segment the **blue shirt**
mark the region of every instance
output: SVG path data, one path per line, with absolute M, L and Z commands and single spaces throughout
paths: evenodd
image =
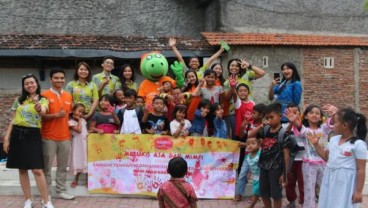
M 192 127 L 190 128 L 190 132 L 193 133 L 198 133 L 202 135 L 205 127 L 205 124 L 206 118 L 201 116 L 201 112 L 198 108 L 195 112 L 194 118 L 192 122 Z
M 282 113 L 284 113 L 284 110 L 287 108 L 288 104 L 292 104 L 299 105 L 301 101 L 302 89 L 302 87 L 300 81 L 290 82 L 292 81 L 284 81 L 279 85 L 274 86 L 273 91 L 276 98 L 276 102 L 277 102 L 281 103 L 282 107 Z M 288 122 L 288 120 L 284 115 L 281 120 L 283 122 Z
M 225 138 L 226 140 L 227 136 L 227 130 L 225 121 L 222 119 L 220 119 L 216 117 L 214 119 L 214 136 L 218 138 Z

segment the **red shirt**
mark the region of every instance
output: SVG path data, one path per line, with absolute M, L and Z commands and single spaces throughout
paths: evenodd
M 159 203 L 159 207 L 162 208 L 170 208 L 174 207 L 179 208 L 189 208 L 191 204 L 195 204 L 198 199 L 192 186 L 188 183 L 182 178 L 178 178 L 178 179 L 171 178 L 170 180 L 162 184 L 157 194 L 157 196 Z
M 253 123 L 253 109 L 254 105 L 255 105 L 253 101 L 241 101 L 238 97 L 237 100 L 234 105 L 235 107 L 235 135 L 238 136 L 239 136 L 240 131 L 242 122 L 246 119 L 247 120 L 251 123 Z

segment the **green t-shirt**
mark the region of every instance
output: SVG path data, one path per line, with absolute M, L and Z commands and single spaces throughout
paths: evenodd
M 101 96 L 107 94 L 112 94 L 115 90 L 120 89 L 121 89 L 121 85 L 120 80 L 117 76 L 110 74 L 110 80 L 108 84 L 106 85 L 102 91 Z M 105 77 L 107 77 L 105 73 L 104 72 L 100 72 L 102 73 L 97 74 L 92 77 L 92 82 L 96 84 L 97 88 L 98 89 L 101 84 L 104 80 Z
M 84 104 L 86 113 L 88 113 L 89 112 L 91 107 L 94 100 L 99 99 L 98 90 L 96 84 L 92 82 L 88 82 L 84 84 L 80 82 L 78 80 L 76 81 L 74 80 L 70 82 L 67 85 L 65 90 L 69 92 L 72 95 L 74 104 L 79 103 Z
M 33 100 L 31 99 L 26 99 L 21 105 L 19 102 L 17 97 L 11 108 L 12 111 L 15 111 L 15 117 L 13 121 L 13 124 L 18 126 L 27 127 L 41 128 L 41 117 L 35 109 L 35 104 Z M 41 98 L 39 102 L 40 102 L 41 106 L 44 107 L 48 108 L 48 104 L 49 104 L 48 100 L 45 98 Z

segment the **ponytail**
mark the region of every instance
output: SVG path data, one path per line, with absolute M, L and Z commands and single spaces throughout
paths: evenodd
M 357 128 L 356 133 L 358 138 L 364 141 L 365 141 L 365 140 L 367 133 L 366 117 L 362 114 L 360 113 L 356 113 L 357 119 L 358 120 L 357 123 Z

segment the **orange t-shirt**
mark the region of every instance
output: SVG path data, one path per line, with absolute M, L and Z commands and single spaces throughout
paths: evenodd
M 222 86 L 220 79 L 216 79 L 215 82 L 215 86 Z
M 187 118 L 190 122 L 191 121 L 194 119 L 195 111 L 196 111 L 201 100 L 201 97 L 200 96 L 196 97 L 192 96 L 190 102 L 188 106 L 187 113 Z M 192 93 L 196 88 L 195 86 L 191 86 L 193 87 L 189 89 L 188 92 Z
M 51 90 L 46 91 L 41 94 L 48 99 L 49 103 L 48 109 L 48 113 L 51 114 L 59 112 L 60 110 L 64 110 L 66 114 L 63 118 L 57 118 L 49 120 L 42 120 L 41 134 L 44 139 L 48 139 L 52 140 L 59 141 L 69 140 L 71 136 L 68 123 L 69 115 L 72 109 L 72 98 L 71 94 L 65 91 L 61 93 L 60 97 Z
M 176 87 L 176 81 L 171 78 L 167 76 L 163 76 L 159 81 L 155 82 L 154 82 L 148 80 L 144 80 L 141 84 L 138 91 L 138 96 L 142 96 L 145 100 L 146 105 L 147 105 L 151 104 L 153 99 L 155 96 L 160 94 L 160 89 L 162 85 L 163 82 L 170 81 L 172 85 L 172 88 Z

